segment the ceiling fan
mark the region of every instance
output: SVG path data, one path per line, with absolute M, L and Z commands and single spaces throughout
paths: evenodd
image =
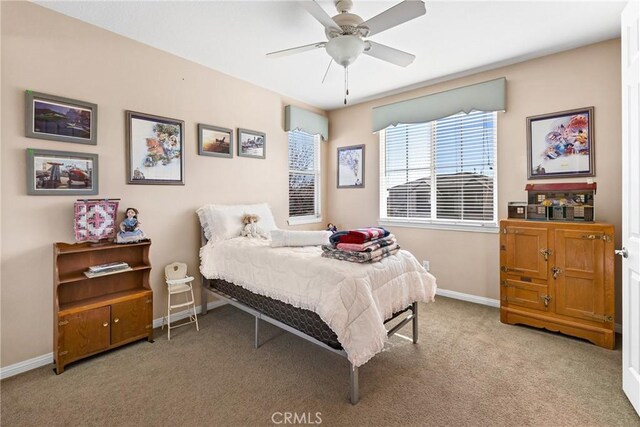
M 268 53 L 268 57 L 279 57 L 303 52 L 323 47 L 332 59 L 323 78 L 323 83 L 333 60 L 345 68 L 345 105 L 348 92 L 348 68 L 362 53 L 403 67 L 410 65 L 416 57 L 412 54 L 365 39 L 386 30 L 423 15 L 426 11 L 424 2 L 420 0 L 406 0 L 365 21 L 359 16 L 350 12 L 353 6 L 353 0 L 333 0 L 339 14 L 331 18 L 315 0 L 307 0 L 299 2 L 309 13 L 325 27 L 325 33 L 328 41 L 324 41 Z

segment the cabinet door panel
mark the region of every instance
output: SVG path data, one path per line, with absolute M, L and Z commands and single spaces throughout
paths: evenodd
M 556 279 L 552 279 L 555 285 L 556 313 L 585 319 L 602 321 L 605 313 L 605 301 L 604 264 L 605 244 L 602 233 L 557 229 L 554 236 L 556 252 L 555 267 L 560 269 Z
M 547 279 L 547 263 L 543 251 L 548 250 L 547 229 L 541 228 L 515 227 L 509 226 L 504 228 L 504 239 L 507 250 L 505 263 L 502 267 L 508 272 L 541 279 Z
M 548 287 L 546 282 L 538 283 L 534 281 L 524 281 L 519 277 L 510 278 L 508 277 L 503 281 L 503 285 L 506 289 L 506 302 L 510 305 L 516 305 L 533 309 L 545 311 L 549 309 L 545 304 L 545 298 L 548 293 Z
M 83 356 L 109 347 L 110 343 L 110 307 L 106 306 L 77 313 L 65 316 L 60 319 L 62 324 L 59 334 L 59 349 L 60 358 L 62 363 L 77 359 Z
M 111 305 L 111 319 L 112 323 L 111 336 L 111 344 L 115 344 L 135 337 L 139 337 L 148 333 L 147 327 L 150 323 L 150 304 L 146 302 L 152 297 L 147 296 Z

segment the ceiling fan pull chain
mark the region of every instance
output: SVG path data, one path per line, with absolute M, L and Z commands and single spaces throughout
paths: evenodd
M 344 105 L 348 104 L 347 103 L 348 87 L 348 67 L 344 67 L 345 72 L 344 75 L 344 84 L 345 90 Z

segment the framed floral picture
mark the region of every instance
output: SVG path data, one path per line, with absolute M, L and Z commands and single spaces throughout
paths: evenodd
M 98 195 L 98 154 L 93 154 L 48 150 L 42 150 L 30 148 L 27 151 L 27 194 L 34 195 Z
M 97 145 L 97 105 L 92 103 L 26 90 L 25 135 L 30 138 L 34 138 L 93 145 Z
M 527 117 L 527 135 L 528 179 L 556 178 L 589 176 L 595 176 L 594 127 L 594 106 L 585 108 L 535 116 Z
M 231 158 L 233 157 L 233 130 L 204 124 L 198 124 L 198 155 Z
M 157 184 L 184 185 L 184 122 L 180 120 L 130 111 L 126 111 L 126 136 L 128 152 L 128 172 L 127 183 L 132 184 Z
M 266 157 L 266 133 L 255 131 L 244 129 L 238 129 L 238 156 L 265 159 Z
M 337 151 L 337 188 L 364 188 L 364 171 L 365 149 L 365 145 L 358 145 L 354 146 L 339 147 Z

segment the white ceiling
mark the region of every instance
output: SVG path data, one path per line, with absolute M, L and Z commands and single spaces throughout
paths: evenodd
M 87 22 L 287 96 L 327 110 L 343 107 L 344 71 L 333 63 L 325 82 L 320 83 L 330 60 L 324 48 L 280 58 L 266 58 L 265 53 L 326 40 L 323 27 L 295 1 L 35 1 L 40 5 Z M 375 41 L 416 55 L 415 63 L 403 68 L 363 55 L 349 68 L 350 105 L 455 76 L 516 62 L 616 37 L 620 34 L 619 15 L 626 1 L 427 1 L 425 15 L 371 37 Z M 352 12 L 367 20 L 399 2 L 355 0 Z M 321 0 L 320 4 L 331 17 L 336 14 L 332 0 Z M 577 71 L 588 64 L 576 64 Z

